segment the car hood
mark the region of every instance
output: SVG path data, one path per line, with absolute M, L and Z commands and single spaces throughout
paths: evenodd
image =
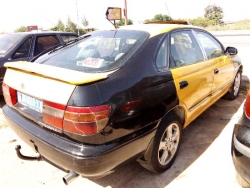
M 20 62 L 16 62 L 6 63 L 3 65 L 8 69 L 14 69 L 34 74 L 37 74 L 42 76 L 48 78 L 61 81 L 64 82 L 74 85 L 79 85 L 88 83 L 104 79 L 106 79 L 110 73 L 111 72 L 101 73 L 86 73 L 73 70 L 69 70 L 69 69 L 52 66 L 48 65 L 32 63 L 24 61 Z

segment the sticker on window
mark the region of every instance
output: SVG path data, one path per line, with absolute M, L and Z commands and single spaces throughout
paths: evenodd
M 90 58 L 86 58 L 85 60 L 81 61 L 77 61 L 77 66 L 81 66 L 93 68 L 99 68 L 101 67 L 103 62 L 104 62 L 104 59 Z

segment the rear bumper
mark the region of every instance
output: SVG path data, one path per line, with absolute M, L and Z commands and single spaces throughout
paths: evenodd
M 18 136 L 43 157 L 50 162 L 66 170 L 71 170 L 85 177 L 98 177 L 106 174 L 125 161 L 145 151 L 151 139 L 154 134 L 153 130 L 133 139 L 129 140 L 109 143 L 101 145 L 86 145 L 68 140 L 40 127 L 33 122 L 25 118 L 16 111 L 6 105 L 2 109 L 6 122 Z
M 232 141 L 232 156 L 234 165 L 236 170 L 241 177 L 249 183 L 250 183 L 250 128 L 240 124 L 236 124 L 234 130 Z

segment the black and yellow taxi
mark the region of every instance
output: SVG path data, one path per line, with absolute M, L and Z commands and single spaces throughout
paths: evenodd
M 237 55 L 237 49 L 233 47 L 225 47 L 210 33 L 202 29 L 180 21 L 170 21 L 162 24 L 154 23 L 127 26 L 111 30 L 100 30 L 89 33 L 70 43 L 61 46 L 29 62 L 6 63 L 7 70 L 4 79 L 3 88 L 6 104 L 2 109 L 6 122 L 16 134 L 38 153 L 37 159 L 43 159 L 70 173 L 64 178 L 66 182 L 75 176 L 80 175 L 87 177 L 101 176 L 109 173 L 129 159 L 137 160 L 142 166 L 155 173 L 163 172 L 171 166 L 175 159 L 181 142 L 183 128 L 187 126 L 204 111 L 222 97 L 233 100 L 238 96 L 241 80 L 242 66 Z M 22 154 L 20 146 L 16 148 L 18 156 L 24 159 L 33 159 Z

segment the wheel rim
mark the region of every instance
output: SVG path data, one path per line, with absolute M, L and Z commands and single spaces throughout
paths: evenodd
M 234 96 L 236 96 L 238 94 L 240 86 L 241 78 L 241 74 L 239 73 L 238 72 L 235 78 L 234 85 Z
M 161 139 L 158 152 L 158 160 L 161 165 L 165 165 L 169 163 L 174 156 L 178 148 L 179 143 L 180 139 L 180 131 L 179 126 L 175 123 L 173 123 L 169 125 L 165 131 Z

